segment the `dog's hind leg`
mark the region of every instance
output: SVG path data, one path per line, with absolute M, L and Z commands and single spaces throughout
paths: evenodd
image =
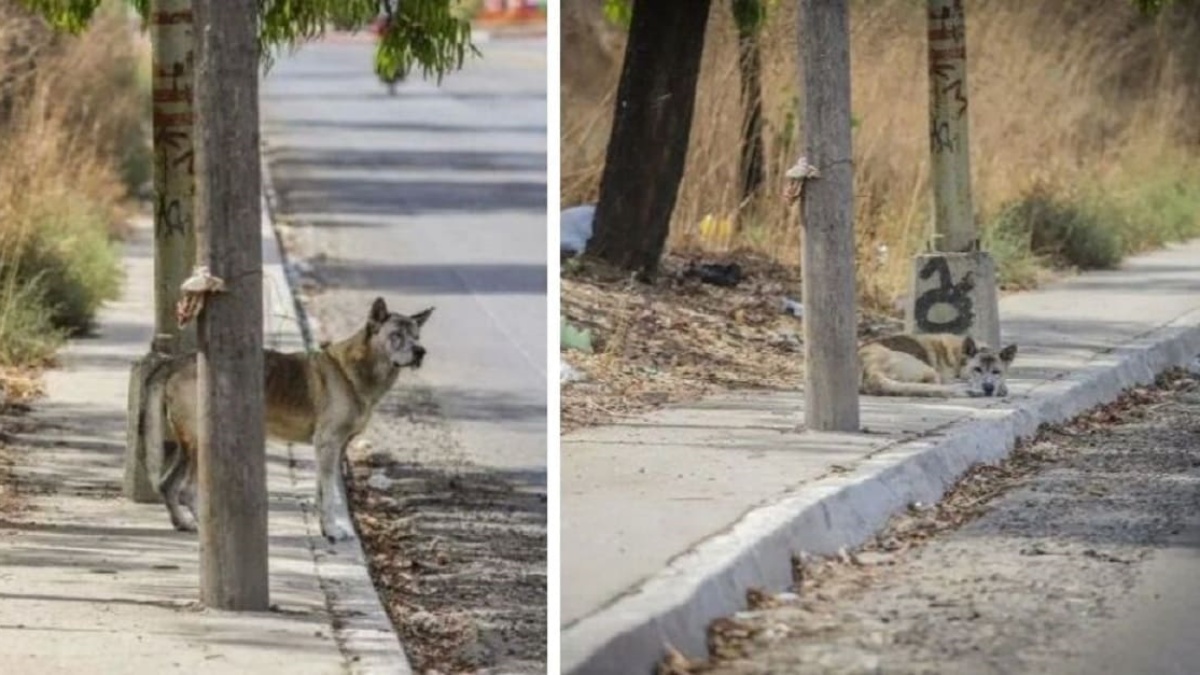
M 189 507 L 192 513 L 185 512 L 181 505 L 184 500 L 185 486 L 189 472 L 189 453 L 175 441 L 163 441 L 163 456 L 169 460 L 157 487 L 164 500 L 173 526 L 179 531 L 196 531 L 195 511 Z
M 186 464 L 186 470 L 179 493 L 179 500 L 187 509 L 191 516 L 191 522 L 194 530 L 198 522 L 197 507 L 197 458 L 194 452 L 188 454 L 189 460 Z
M 318 478 L 317 503 L 323 535 L 331 541 L 339 541 L 352 538 L 355 531 L 348 517 L 348 504 L 342 472 L 342 460 L 350 435 L 338 430 L 319 429 L 315 435 L 314 442 L 318 463 Z

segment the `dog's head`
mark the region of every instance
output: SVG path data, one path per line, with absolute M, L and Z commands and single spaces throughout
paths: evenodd
M 420 368 L 427 351 L 420 342 L 420 330 L 435 309 L 431 307 L 411 316 L 390 312 L 385 301 L 381 296 L 374 300 L 369 313 L 366 330 L 366 339 L 376 353 L 386 354 L 389 362 L 393 368 Z
M 976 396 L 990 397 L 1007 395 L 1006 375 L 1009 367 L 1015 358 L 1017 351 L 1017 344 L 1011 344 L 996 352 L 985 346 L 978 345 L 972 337 L 965 337 L 962 347 L 962 373 L 967 381 L 969 393 Z

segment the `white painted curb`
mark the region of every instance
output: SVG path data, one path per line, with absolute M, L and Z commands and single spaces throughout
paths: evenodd
M 290 474 L 301 495 L 299 506 L 305 515 L 308 544 L 333 625 L 335 638 L 347 662 L 347 671 L 355 675 L 411 675 L 413 671 L 370 577 L 365 556 L 359 538 L 331 545 L 322 535 L 315 506 L 316 483 L 313 471 L 298 472 L 296 466 L 305 461 L 311 464 L 311 453 L 301 460 L 294 445 L 289 444 Z M 289 326 L 307 349 L 315 348 L 314 330 L 296 293 L 297 277 L 287 258 L 275 226 L 277 198 L 267 165 L 264 141 L 262 168 L 263 205 L 264 292 L 272 306 L 267 315 L 281 333 Z M 343 513 L 347 520 L 353 522 L 349 513 Z
M 1085 368 L 1061 379 L 1043 382 L 1028 395 L 1002 407 L 981 409 L 972 418 L 914 441 L 898 443 L 868 457 L 855 471 L 805 486 L 803 493 L 751 511 L 729 529 L 677 558 L 663 571 L 603 609 L 568 626 L 562 633 L 561 672 L 573 675 L 651 674 L 667 643 L 689 656 L 705 657 L 707 625 L 713 620 L 745 609 L 745 591 L 754 586 L 780 591 L 792 583 L 791 557 L 801 551 L 823 556 L 863 543 L 912 502 L 933 503 L 975 463 L 999 461 L 1009 453 L 1018 439 L 1031 437 L 1042 423 L 1062 422 L 1093 407 L 1114 400 L 1128 387 L 1150 383 L 1164 370 L 1189 364 L 1200 351 L 1200 311 L 1193 311 L 1110 352 L 1097 355 Z

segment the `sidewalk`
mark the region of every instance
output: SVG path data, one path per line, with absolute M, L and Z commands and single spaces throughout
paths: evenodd
M 0 523 L 0 662 L 5 673 L 156 673 L 176 670 L 194 673 L 287 673 L 409 672 L 402 652 L 370 586 L 355 542 L 333 551 L 320 537 L 312 512 L 314 476 L 311 448 L 268 447 L 271 612 L 234 614 L 199 607 L 197 536 L 173 531 L 161 504 L 133 504 L 121 495 L 129 364 L 147 349 L 153 326 L 151 225 L 142 221 L 125 248 L 126 282 L 122 297 L 100 312 L 98 337 L 73 341 L 62 355 L 62 367 L 46 373 L 48 396 L 14 429 L 6 429 L 5 445 L 25 508 Z M 303 349 L 272 232 L 264 225 L 266 345 L 284 349 Z
M 744 608 L 746 588 L 757 586 L 780 590 L 790 584 L 790 555 L 800 551 L 824 555 L 859 543 L 910 502 L 931 503 L 974 462 L 997 460 L 1009 451 L 1016 437 L 1029 435 L 1042 422 L 1059 421 L 1116 396 L 1122 388 L 1148 380 L 1165 368 L 1188 363 L 1200 350 L 1200 241 L 1130 260 L 1121 271 L 1086 274 L 1037 291 L 1004 297 L 1000 305 L 1005 341 L 1020 344 L 1010 382 L 1012 398 L 1002 401 L 861 398 L 863 434 L 829 434 L 801 431 L 803 398 L 800 392 L 731 394 L 568 435 L 562 442 L 562 584 L 563 672 L 648 672 L 666 641 L 690 655 L 703 655 L 706 623 Z

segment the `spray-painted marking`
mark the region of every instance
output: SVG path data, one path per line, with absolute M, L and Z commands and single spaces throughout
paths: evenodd
M 919 295 L 914 306 L 914 320 L 919 333 L 947 333 L 965 334 L 974 323 L 973 302 L 970 293 L 975 288 L 973 272 L 967 271 L 959 282 L 954 282 L 948 261 L 942 257 L 930 257 L 920 271 L 918 276 L 923 281 L 937 275 L 937 286 L 929 289 Z M 947 309 L 952 315 L 947 318 Z M 936 311 L 940 316 L 933 316 Z
M 956 151 L 957 145 L 957 141 L 956 137 L 952 136 L 948 122 L 942 121 L 931 124 L 931 147 L 933 151 L 937 153 L 946 152 L 952 153 Z
M 162 195 L 157 199 L 155 219 L 156 227 L 160 228 L 159 235 L 164 236 L 178 235 L 182 236 L 186 234 L 189 219 L 182 208 L 181 200 L 177 198 L 166 200 Z
M 156 235 L 161 237 L 186 236 L 192 226 L 192 213 L 184 204 L 192 189 L 191 177 L 195 174 L 195 155 L 192 139 L 194 117 L 191 110 L 192 92 L 189 67 L 193 57 L 190 51 L 183 59 L 157 68 L 153 92 L 155 108 L 153 115 L 154 146 L 163 150 L 159 156 L 161 163 L 156 172 L 161 176 L 155 206 Z M 182 185 L 172 184 L 170 168 L 185 167 L 188 178 Z

